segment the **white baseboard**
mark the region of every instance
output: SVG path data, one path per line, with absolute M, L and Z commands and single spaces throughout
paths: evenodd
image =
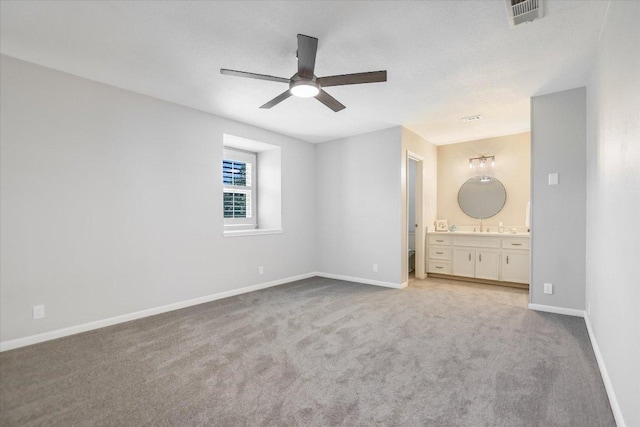
M 528 308 L 532 310 L 552 313 L 580 317 L 585 317 L 586 313 L 584 310 L 571 309 L 567 308 L 537 304 L 528 303 Z
M 113 317 L 60 329 L 26 337 L 0 342 L 0 352 L 18 348 L 88 331 L 163 313 L 246 293 L 279 285 L 316 276 L 316 273 L 308 273 L 277 280 L 217 293 L 184 301 L 161 306 Z
M 626 427 L 621 410 L 614 391 L 613 386 L 591 325 L 589 317 L 584 310 L 569 309 L 551 306 L 536 304 L 529 304 L 529 309 L 546 312 L 580 317 L 584 318 L 591 343 L 609 400 L 617 427 Z
M 584 318 L 591 343 L 596 359 L 603 381 L 609 400 L 616 424 L 619 427 L 626 427 L 621 410 L 614 391 L 613 386 L 595 336 L 590 321 L 589 316 L 585 313 Z
M 397 289 L 401 289 L 407 286 L 407 283 L 399 283 L 387 282 L 369 279 L 354 277 L 321 272 L 316 272 L 315 275 L 321 277 L 329 278 L 332 279 L 341 280 L 366 284 Z
M 285 278 L 201 297 L 101 320 L 17 339 L 0 342 L 0 352 L 14 349 L 63 337 L 101 328 L 150 316 L 180 309 L 250 292 L 280 285 L 317 276 L 322 277 L 398 289 L 405 288 L 408 282 L 396 283 L 318 272 L 313 272 Z M 584 318 L 592 346 L 609 399 L 613 414 L 618 427 L 626 427 L 609 375 L 592 328 L 589 318 L 585 311 L 537 304 L 528 304 L 529 309 L 546 312 L 580 317 Z

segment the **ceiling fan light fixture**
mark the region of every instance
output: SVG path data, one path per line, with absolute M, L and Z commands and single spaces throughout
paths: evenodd
M 220 74 L 289 84 L 289 88 L 260 107 L 262 109 L 270 109 L 292 96 L 307 98 L 313 97 L 336 113 L 346 108 L 346 107 L 321 88 L 336 86 L 383 82 L 387 81 L 387 70 L 327 76 L 318 78 L 314 73 L 316 58 L 318 39 L 307 35 L 297 34 L 298 47 L 297 54 L 298 70 L 291 78 L 287 78 L 228 69 L 220 69 Z
M 320 91 L 319 86 L 316 82 L 308 80 L 299 80 L 291 83 L 290 87 L 290 91 L 293 96 L 305 98 L 313 97 L 317 95 Z

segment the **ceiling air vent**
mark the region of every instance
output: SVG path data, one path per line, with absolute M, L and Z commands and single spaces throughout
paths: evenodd
M 537 18 L 543 18 L 543 6 L 542 4 L 543 0 L 506 0 L 509 17 L 510 26 L 513 26 L 532 21 Z

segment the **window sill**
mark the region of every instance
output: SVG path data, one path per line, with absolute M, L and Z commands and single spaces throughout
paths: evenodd
M 248 230 L 226 230 L 222 233 L 224 237 L 238 237 L 260 235 L 280 234 L 284 232 L 282 229 L 250 229 Z

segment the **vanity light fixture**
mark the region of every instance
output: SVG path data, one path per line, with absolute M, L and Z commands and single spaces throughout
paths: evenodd
M 476 167 L 484 168 L 489 167 L 495 167 L 495 156 L 485 156 L 483 155 L 479 157 L 470 158 L 469 161 L 469 168 L 472 169 Z

